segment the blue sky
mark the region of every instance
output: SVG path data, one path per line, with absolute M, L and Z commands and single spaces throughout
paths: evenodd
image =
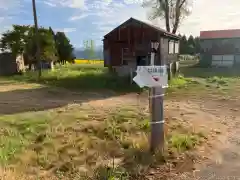
M 144 21 L 148 21 L 148 10 L 141 7 L 142 0 L 36 0 L 39 25 L 47 27 L 51 26 L 54 30 L 66 32 L 72 43 L 76 47 L 81 47 L 84 40 L 93 39 L 98 45 L 102 44 L 101 40 L 105 34 L 121 23 L 131 17 L 133 17 Z M 240 5 L 240 0 L 230 0 L 226 3 L 222 0 L 194 0 L 192 13 L 188 18 L 183 21 L 179 30 L 181 33 L 199 35 L 200 30 L 212 30 L 217 29 L 240 28 L 240 13 L 239 9 Z M 0 34 L 10 28 L 12 24 L 33 24 L 31 0 L 0 0 Z M 149 22 L 164 28 L 164 23 L 160 20 L 157 20 Z

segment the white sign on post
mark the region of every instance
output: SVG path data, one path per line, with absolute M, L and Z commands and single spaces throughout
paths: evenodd
M 136 75 L 133 79 L 141 88 L 145 86 L 148 87 L 161 87 L 165 88 L 168 87 L 168 80 L 167 67 L 165 66 L 138 66 L 137 69 L 137 77 Z

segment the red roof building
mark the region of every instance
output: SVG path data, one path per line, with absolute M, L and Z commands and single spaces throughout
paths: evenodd
M 233 29 L 229 30 L 219 30 L 205 31 L 201 31 L 200 34 L 200 38 L 203 39 L 207 39 L 222 38 L 239 38 L 240 36 L 240 29 Z
M 201 31 L 200 34 L 200 41 L 201 49 L 200 62 L 202 65 L 211 66 L 231 67 L 233 66 L 240 65 L 240 29 L 230 29 L 228 30 L 221 30 Z

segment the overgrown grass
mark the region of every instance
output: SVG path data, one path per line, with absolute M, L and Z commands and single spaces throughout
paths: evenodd
M 147 88 L 141 90 L 135 83 L 130 84 L 130 77 L 118 77 L 117 75 L 113 75 L 108 73 L 106 68 L 101 65 L 73 65 L 69 64 L 64 66 L 57 66 L 54 71 L 46 70 L 43 71 L 41 79 L 39 83 L 47 85 L 61 87 L 69 89 L 78 90 L 89 90 L 93 91 L 106 90 L 112 90 L 116 92 L 140 92 L 146 90 Z M 169 82 L 170 89 L 169 92 L 180 88 L 187 87 L 194 82 L 190 78 L 186 78 L 182 76 L 178 76 L 174 78 Z M 37 72 L 27 72 L 26 74 L 10 77 L 10 80 L 14 80 L 20 82 L 36 82 L 37 76 Z
M 102 66 L 104 65 L 66 65 L 64 66 L 57 66 L 54 71 L 46 70 L 43 71 L 42 76 L 40 82 L 41 83 L 48 85 L 66 88 L 70 89 L 91 90 L 95 91 L 102 90 L 111 90 L 119 92 L 135 92 L 140 90 L 136 84 L 130 84 L 130 77 L 121 78 L 117 76 L 111 75 L 106 71 L 108 70 Z M 28 82 L 36 82 L 37 76 L 37 72 L 28 72 L 23 75 L 19 75 L 11 77 L 10 78 L 17 81 Z
M 199 143 L 198 140 L 199 142 L 199 137 L 197 135 L 187 134 L 172 134 L 169 140 L 170 144 L 170 148 L 171 147 L 178 151 L 179 152 L 181 152 L 192 149 L 193 148 Z
M 235 67 L 237 68 L 203 68 L 195 66 L 186 66 L 188 67 L 183 67 L 181 68 L 181 72 L 183 73 L 185 77 L 196 78 L 208 78 L 212 77 L 227 78 L 238 78 L 240 77 L 240 73 L 239 68 Z
M 30 145 L 33 140 L 34 142 L 34 138 L 38 136 L 39 134 L 40 133 L 46 129 L 48 125 L 48 116 L 42 113 L 37 113 L 35 114 L 31 114 L 12 116 L 1 116 L 0 120 L 1 128 L 1 136 L 0 141 L 1 145 L 0 152 L 0 163 L 3 165 L 12 160 L 18 152 L 21 152 L 26 146 Z
M 168 155 L 158 154 L 153 155 L 149 153 L 148 137 L 150 130 L 148 113 L 140 113 L 138 108 L 130 106 L 122 108 L 119 107 L 109 113 L 108 109 L 94 110 L 94 114 L 92 108 L 81 108 L 78 106 L 69 110 L 48 112 L 28 113 L 19 115 L 3 116 L 1 119 L 1 148 L 0 161 L 3 165 L 7 163 L 14 164 L 20 164 L 19 169 L 24 173 L 31 166 L 36 172 L 47 171 L 53 172 L 54 176 L 62 177 L 72 179 L 76 178 L 83 179 L 108 179 L 120 177 L 124 179 L 140 179 L 146 175 L 151 167 L 158 165 L 164 166 L 164 163 L 167 159 Z M 190 134 L 184 134 L 182 130 L 183 126 L 179 126 L 180 128 L 174 130 L 174 128 L 170 131 L 166 139 L 167 148 L 172 151 L 176 148 L 178 153 L 193 149 L 201 137 L 195 132 L 192 132 L 191 127 L 186 131 Z M 170 121 L 167 126 L 172 126 Z M 189 127 L 185 126 L 184 132 Z
M 195 83 L 192 87 L 194 88 L 191 90 L 197 89 L 199 95 L 200 90 L 202 92 L 207 90 L 208 94 L 212 92 L 217 91 L 221 94 L 231 93 L 232 94 L 238 94 L 238 90 L 240 86 L 240 74 L 239 67 L 225 68 L 202 68 L 197 64 L 193 64 L 193 60 L 192 62 L 188 62 L 187 64 L 181 65 L 181 62 L 180 65 L 180 71 L 181 73 L 185 78 L 186 79 L 190 80 Z M 188 92 L 190 92 L 189 89 L 189 85 L 188 88 Z

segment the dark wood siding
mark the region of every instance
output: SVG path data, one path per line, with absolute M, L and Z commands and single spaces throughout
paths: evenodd
M 122 44 L 120 43 L 115 43 L 111 44 L 110 50 L 110 54 L 111 58 L 110 57 L 111 61 L 110 64 L 113 66 L 117 66 L 121 64 L 121 54 Z
M 169 63 L 171 61 L 176 61 L 177 59 L 177 54 L 168 56 L 168 42 L 169 38 L 164 36 L 164 33 L 157 30 L 156 29 L 139 22 L 132 20 L 134 21 L 130 21 L 115 29 L 110 33 L 105 36 L 104 43 L 104 50 L 109 49 L 110 49 L 110 55 L 111 63 L 109 63 L 113 66 L 119 66 L 123 65 L 122 62 L 122 48 L 128 48 L 129 50 L 129 55 L 133 58 L 131 59 L 136 59 L 138 55 L 139 56 L 148 56 L 151 50 L 151 41 L 160 41 L 160 37 L 164 37 L 164 40 L 162 42 L 163 44 L 161 48 L 164 52 L 164 56 L 160 59 L 168 61 L 165 63 Z M 167 60 L 170 59 L 170 61 Z
M 16 57 L 10 53 L 3 53 L 1 54 L 0 55 L 0 75 L 12 75 L 16 73 L 17 73 L 17 68 Z

